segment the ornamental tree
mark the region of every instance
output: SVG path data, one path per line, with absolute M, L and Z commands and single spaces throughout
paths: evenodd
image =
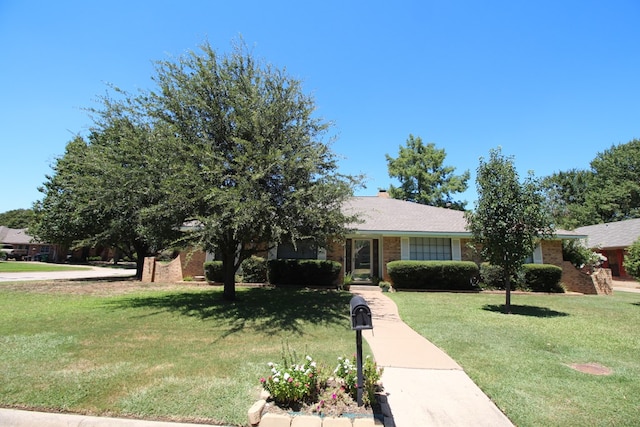
M 512 157 L 505 157 L 499 149 L 491 149 L 488 161 L 481 157 L 476 180 L 478 199 L 475 204 L 475 210 L 466 212 L 467 227 L 473 234 L 473 241 L 480 247 L 483 258 L 492 264 L 502 267 L 506 289 L 505 313 L 511 313 L 511 277 L 519 271 L 527 257 L 532 254 L 538 241 L 553 234 L 553 226 L 543 207 L 543 196 L 538 183 L 530 173 L 524 181 L 520 182 Z
M 637 280 L 640 280 L 640 237 L 629 247 L 628 251 L 625 255 L 624 260 L 624 267 L 627 273 L 633 277 Z

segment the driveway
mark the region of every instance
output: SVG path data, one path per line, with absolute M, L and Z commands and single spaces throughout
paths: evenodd
M 135 276 L 137 270 L 128 268 L 90 267 L 87 269 L 72 271 L 35 272 L 5 273 L 0 273 L 0 282 L 29 281 L 57 280 L 84 279 L 103 278 L 114 277 L 114 278 Z

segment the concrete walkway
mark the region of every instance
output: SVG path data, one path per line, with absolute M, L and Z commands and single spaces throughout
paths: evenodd
M 363 331 L 363 336 L 370 346 L 378 365 L 385 368 L 382 379 L 396 427 L 443 426 L 485 426 L 489 427 L 514 426 L 509 420 L 466 374 L 460 366 L 440 349 L 418 334 L 401 320 L 395 303 L 376 287 L 352 286 L 351 292 L 364 298 L 371 308 L 374 329 Z

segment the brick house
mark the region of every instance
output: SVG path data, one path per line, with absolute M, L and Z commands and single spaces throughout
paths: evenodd
M 343 266 L 342 274 L 351 273 L 356 283 L 371 283 L 374 277 L 390 281 L 386 263 L 397 260 L 455 260 L 481 262 L 478 254 L 470 246 L 472 235 L 466 228 L 466 221 L 462 211 L 419 204 L 390 198 L 385 191 L 380 191 L 377 196 L 361 196 L 352 198 L 343 206 L 347 214 L 359 214 L 362 222 L 350 225 L 351 231 L 343 241 L 332 243 L 328 248 L 315 248 L 298 241 L 295 249 L 291 244 L 274 245 L 267 251 L 257 255 L 272 259 L 316 259 L 337 261 Z M 540 241 L 527 263 L 554 264 L 564 269 L 574 269 L 570 263 L 562 261 L 562 239 L 575 239 L 587 237 L 574 232 L 556 229 L 556 239 Z M 213 255 L 197 252 L 181 253 L 181 262 L 184 276 L 203 276 L 202 262 L 213 259 Z M 569 281 L 563 273 L 563 282 Z
M 326 250 L 319 250 L 315 258 L 339 261 L 343 266 L 343 272 L 351 272 L 355 281 L 367 283 L 375 276 L 389 281 L 386 266 L 388 262 L 398 260 L 456 260 L 480 262 L 479 256 L 470 246 L 472 235 L 466 228 L 466 221 L 462 211 L 424 205 L 390 198 L 385 191 L 380 191 L 377 196 L 352 197 L 345 207 L 346 213 L 359 213 L 363 222 L 350 226 L 353 230 L 342 243 L 336 243 Z M 556 230 L 556 239 L 541 241 L 527 262 L 553 264 L 566 269 L 563 263 L 561 239 L 573 239 L 584 237 L 575 232 Z M 270 251 L 269 258 L 284 258 L 277 247 Z M 314 258 L 313 254 L 307 254 L 299 258 Z
M 58 261 L 60 257 L 65 255 L 60 253 L 58 245 L 51 244 L 38 241 L 28 233 L 28 229 L 15 229 L 4 226 L 0 226 L 0 244 L 13 246 L 11 257 L 18 259 L 29 260 Z
M 607 260 L 602 266 L 610 269 L 612 276 L 627 279 L 632 279 L 626 272 L 624 266 L 624 260 L 628 249 L 634 242 L 640 238 L 640 218 L 636 218 L 617 222 L 592 225 L 578 228 L 575 231 L 580 234 L 586 235 L 585 243 L 587 247 L 606 256 Z

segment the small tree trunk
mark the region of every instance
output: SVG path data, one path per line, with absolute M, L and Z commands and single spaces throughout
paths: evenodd
M 134 248 L 136 253 L 136 279 L 141 281 L 143 272 L 144 264 L 144 259 L 148 254 L 148 246 L 143 244 L 134 244 Z
M 510 273 L 505 275 L 506 295 L 505 310 L 505 314 L 511 314 L 511 296 L 510 294 L 511 290 L 511 286 Z

